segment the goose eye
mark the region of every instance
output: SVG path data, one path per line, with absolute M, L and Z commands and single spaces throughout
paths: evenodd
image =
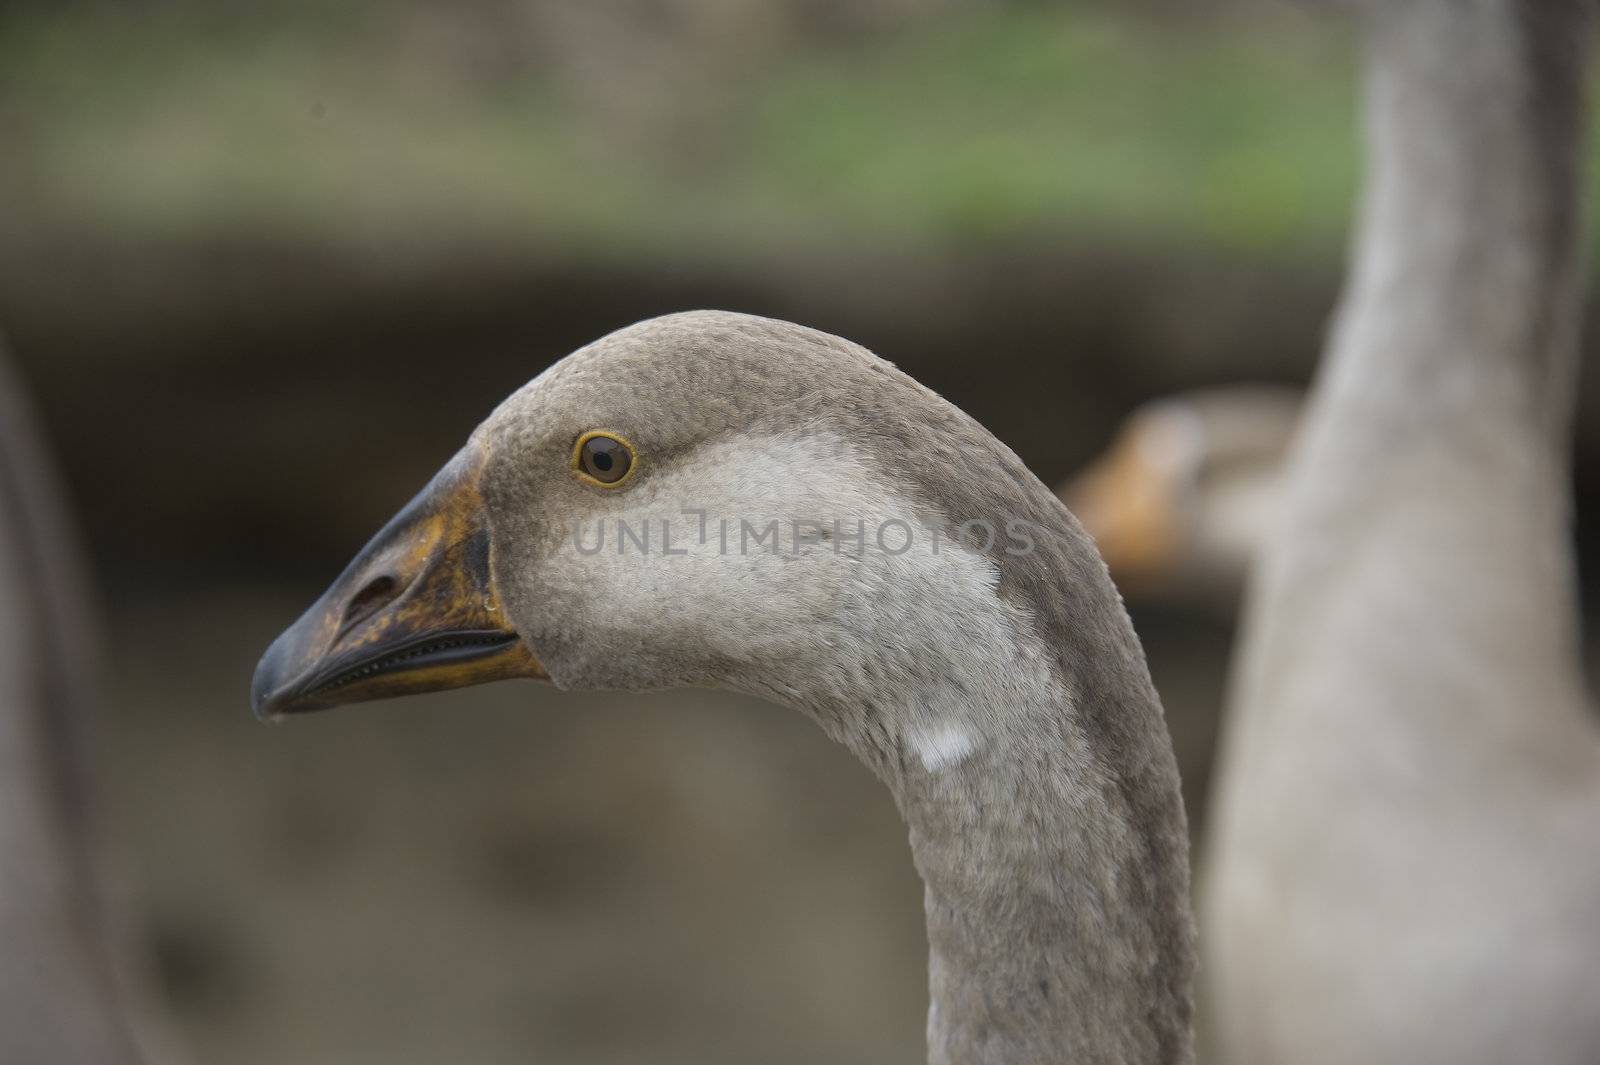
M 593 481 L 608 487 L 620 484 L 633 468 L 634 458 L 631 446 L 623 440 L 606 433 L 590 432 L 583 435 L 576 444 L 573 462 L 574 468 Z

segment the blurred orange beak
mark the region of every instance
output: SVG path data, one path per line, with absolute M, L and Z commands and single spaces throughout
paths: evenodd
M 252 686 L 252 709 L 262 718 L 519 677 L 545 678 L 544 670 L 505 618 L 490 566 L 492 546 L 478 486 L 483 464 L 483 454 L 470 448 L 461 453 L 366 546 L 326 593 L 269 647 L 258 666 Z
M 1093 538 L 1115 581 L 1135 584 L 1161 576 L 1171 567 L 1180 537 L 1171 474 L 1153 465 L 1136 432 L 1126 432 L 1110 450 L 1057 492 Z

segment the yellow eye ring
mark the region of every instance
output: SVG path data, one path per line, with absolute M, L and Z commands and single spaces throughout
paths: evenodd
M 574 444 L 571 461 L 571 469 L 582 481 L 607 490 L 619 488 L 630 479 L 639 466 L 636 450 L 632 443 L 618 433 L 607 430 L 592 430 L 581 434 Z

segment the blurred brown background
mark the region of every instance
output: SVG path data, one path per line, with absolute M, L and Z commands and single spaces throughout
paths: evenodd
M 91 732 L 121 892 L 181 1039 L 215 1064 L 907 1062 L 921 1060 L 926 991 L 920 891 L 889 796 L 798 716 L 705 692 L 622 699 L 505 685 L 264 727 L 250 719 L 245 692 L 258 654 L 502 397 L 579 343 L 644 316 L 703 305 L 786 317 L 861 341 L 969 410 L 1053 484 L 1084 466 L 1139 402 L 1196 387 L 1244 381 L 1297 384 L 1308 376 L 1336 290 L 1356 163 L 1353 51 L 1345 23 L 1277 2 L 1030 3 L 1017 0 L 496 0 L 76 2 L 7 4 L 0 16 L 0 323 L 52 430 L 101 580 L 110 664 L 105 705 Z M 1150 595 L 1133 601 L 1194 802 L 1202 798 L 1232 619 L 1224 605 Z M 1578 460 L 1579 544 L 1589 573 L 1600 454 L 1586 385 Z

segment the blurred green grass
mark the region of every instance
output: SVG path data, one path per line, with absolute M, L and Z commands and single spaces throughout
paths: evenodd
M 665 77 L 619 67 L 575 84 L 539 61 L 488 65 L 413 7 L 279 3 L 251 14 L 236 5 L 102 5 L 26 8 L 0 18 L 0 119 L 13 156 L 0 179 L 18 214 L 39 221 L 61 218 L 133 237 L 253 232 L 378 245 L 444 239 L 672 255 L 828 242 L 923 247 L 1090 235 L 1233 250 L 1337 252 L 1356 178 L 1352 51 L 1341 21 L 1295 13 L 1270 19 L 1179 20 L 1097 6 L 982 5 L 862 39 L 807 41 L 720 66 L 690 57 Z
M 1354 176 L 1351 80 L 1343 41 L 1320 35 L 1239 36 L 1211 28 L 1188 32 L 1102 11 L 989 11 L 868 54 L 800 63 L 777 78 L 757 108 L 750 186 L 777 189 L 808 213 L 861 226 L 879 225 L 921 238 L 1009 237 L 1041 225 L 1203 240 L 1247 247 L 1331 239 L 1342 230 Z

